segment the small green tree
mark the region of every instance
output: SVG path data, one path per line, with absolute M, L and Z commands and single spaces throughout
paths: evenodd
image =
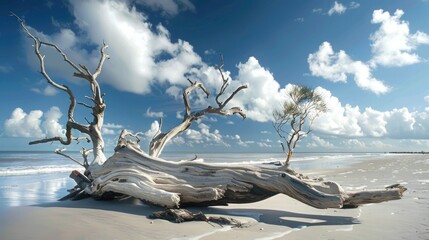
M 289 98 L 284 103 L 281 110 L 274 112 L 273 117 L 274 117 L 273 126 L 282 140 L 281 144 L 283 152 L 286 154 L 284 143 L 285 141 L 287 148 L 287 152 L 285 165 L 288 166 L 294 150 L 299 140 L 307 135 L 311 132 L 311 126 L 314 120 L 322 113 L 327 111 L 326 104 L 321 95 L 308 87 L 295 85 L 288 94 Z

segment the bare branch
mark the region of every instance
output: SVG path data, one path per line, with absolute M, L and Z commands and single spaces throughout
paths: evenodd
M 69 143 L 66 139 L 65 141 L 62 137 L 54 137 L 52 138 L 46 138 L 42 139 L 29 142 L 29 145 L 33 145 L 42 143 L 46 143 L 51 142 L 58 141 L 62 144 L 64 145 L 68 145 L 72 142 L 70 141 Z
M 84 74 L 86 76 L 90 76 L 92 75 L 88 68 L 84 65 L 80 64 L 79 63 L 80 68 L 81 68 L 83 69 L 85 73 L 82 72 L 82 74 Z M 91 81 L 91 78 L 85 78 L 89 81 Z
M 226 104 L 227 105 L 230 100 L 240 91 L 247 88 L 247 85 L 242 85 L 238 87 L 227 99 L 228 100 L 225 100 L 223 104 L 220 105 L 222 106 L 218 106 L 223 108 Z
M 105 53 L 105 49 L 109 46 L 104 43 L 106 42 L 103 42 L 103 46 L 100 50 L 100 53 L 101 55 L 99 63 L 94 74 L 93 73 L 93 78 L 96 79 L 99 75 L 100 74 L 104 63 L 106 59 L 109 59 L 110 57 L 109 55 Z
M 48 82 L 50 84 L 54 87 L 60 90 L 65 91 L 67 92 L 67 88 L 65 86 L 57 84 L 57 83 L 52 80 L 45 70 L 44 57 L 40 52 L 40 48 L 43 43 L 42 43 L 40 39 L 31 34 L 31 33 L 25 25 L 23 21 L 23 20 L 13 13 L 11 14 L 16 17 L 27 36 L 33 39 L 34 43 L 34 49 L 36 54 L 39 59 L 40 63 L 41 73 L 45 78 Z
M 190 117 L 191 113 L 191 108 L 188 95 L 194 90 L 197 88 L 199 88 L 205 93 L 208 98 L 209 94 L 209 93 L 202 83 L 198 82 L 197 81 L 193 82 L 189 79 L 188 80 L 191 84 L 182 94 L 185 107 L 185 114 L 184 119 L 186 119 Z
M 287 152 L 285 150 L 284 144 L 281 142 L 281 144 L 280 142 L 283 153 Z
M 61 149 L 57 149 L 56 148 L 55 153 L 65 157 L 75 162 L 81 166 L 85 168 L 86 168 L 88 167 L 84 165 L 74 158 L 62 152 L 66 150 L 67 149 L 63 148 Z
M 81 137 L 77 137 L 73 139 L 77 142 L 78 145 L 80 142 L 80 140 L 84 139 L 84 141 L 85 139 L 87 143 L 91 142 L 91 141 L 88 137 L 82 136 Z
M 223 110 L 218 108 L 215 109 L 211 109 L 206 112 L 208 113 L 217 114 L 225 116 L 228 116 L 236 114 L 240 115 L 244 120 L 246 117 L 246 115 L 242 109 L 238 107 L 233 107 L 227 110 Z
M 145 134 L 143 132 L 139 132 L 135 133 L 135 134 L 128 130 L 124 129 L 121 133 L 119 139 L 124 139 L 128 136 L 133 137 L 138 141 L 136 141 L 137 143 L 140 142 L 140 138 L 137 136 Z
M 66 55 L 57 45 L 50 43 L 41 41 L 40 39 L 36 37 L 32 34 L 24 23 L 24 21 L 14 13 L 12 12 L 11 11 L 11 15 L 15 17 L 16 17 L 25 33 L 36 42 L 35 43 L 34 47 L 38 49 L 39 49 L 41 45 L 44 45 L 52 47 L 61 54 L 65 62 L 66 62 L 71 66 L 79 73 L 76 74 L 83 74 L 82 70 L 75 64 L 71 61 L 70 61 Z M 44 56 L 41 56 L 40 54 L 39 58 L 43 60 Z
M 85 96 L 84 95 L 85 98 L 93 102 L 94 102 L 94 98 L 93 97 Z M 92 108 L 92 107 L 91 106 L 91 108 Z
M 85 103 L 81 102 L 78 103 L 78 104 L 88 108 L 92 109 L 92 106 L 89 105 Z
M 93 152 L 93 149 L 88 149 L 82 148 L 80 152 L 84 160 L 84 164 L 83 164 L 85 168 L 88 168 L 89 166 L 88 159 L 88 155 Z
M 160 136 L 163 122 L 163 118 L 161 117 L 158 124 L 158 128 L 154 135 L 153 134 L 152 140 L 158 137 L 159 134 Z
M 222 58 L 222 62 L 218 69 L 221 75 L 222 80 L 222 84 L 220 89 L 215 98 L 215 100 L 218 106 L 217 107 L 209 106 L 206 108 L 196 112 L 192 113 L 191 110 L 191 105 L 189 99 L 189 94 L 196 89 L 199 88 L 205 93 L 208 98 L 209 93 L 202 83 L 195 81 L 196 82 L 187 79 L 190 84 L 191 85 L 184 90 L 182 95 L 185 108 L 185 112 L 184 117 L 182 122 L 175 127 L 171 129 L 165 133 L 157 133 L 152 139 L 150 143 L 150 150 L 149 155 L 158 157 L 167 142 L 176 136 L 189 128 L 194 121 L 207 114 L 216 114 L 226 116 L 237 114 L 241 116 L 244 120 L 246 116 L 242 109 L 238 107 L 232 107 L 228 109 L 224 109 L 227 104 L 236 96 L 236 94 L 247 87 L 246 85 L 242 85 L 237 88 L 230 96 L 228 96 L 224 102 L 220 102 L 220 97 L 224 94 L 226 89 L 229 85 L 229 80 L 224 76 L 222 68 L 223 66 L 223 56 Z
M 217 95 L 215 99 L 215 100 L 218 105 L 219 106 L 223 104 L 219 101 L 219 97 L 224 94 L 224 93 L 226 89 L 229 84 L 229 79 L 225 78 L 223 71 L 224 61 L 223 54 L 221 54 L 221 64 L 218 68 L 218 70 L 221 76 L 222 80 L 222 84 L 218 94 Z

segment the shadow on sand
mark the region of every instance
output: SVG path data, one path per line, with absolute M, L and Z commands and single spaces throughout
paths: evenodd
M 289 211 L 268 209 L 245 209 L 241 208 L 237 209 L 214 209 L 208 213 L 212 214 L 216 214 L 223 215 L 231 217 L 235 217 L 239 216 L 250 217 L 254 219 L 259 222 L 272 225 L 286 226 L 292 228 L 298 228 L 304 226 L 310 227 L 313 226 L 338 226 L 347 225 L 360 224 L 359 220 L 356 218 L 348 216 L 337 216 L 316 214 L 312 214 L 298 213 Z
M 285 226 L 291 228 L 298 228 L 304 226 L 310 227 L 313 226 L 339 226 L 360 224 L 359 220 L 356 218 L 348 216 L 339 216 L 315 214 L 296 213 L 296 212 L 280 210 L 251 208 L 246 209 L 242 208 L 230 208 L 208 207 L 190 207 L 192 208 L 186 208 L 194 213 L 203 212 L 204 214 L 215 215 L 220 215 L 233 218 L 240 217 L 246 217 L 253 218 L 255 221 L 271 225 Z M 88 199 L 77 201 L 66 201 L 35 205 L 39 207 L 57 207 L 66 208 L 93 209 L 117 212 L 141 216 L 148 218 L 153 212 L 164 210 L 163 208 L 144 204 L 143 205 L 139 199 L 128 198 L 128 199 L 108 201 L 97 201 L 92 199 Z M 341 210 L 345 212 L 350 210 Z

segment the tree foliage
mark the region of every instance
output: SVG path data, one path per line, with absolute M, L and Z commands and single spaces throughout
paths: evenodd
M 294 150 L 300 140 L 311 132 L 311 126 L 314 120 L 322 113 L 327 111 L 327 107 L 322 95 L 321 95 L 314 90 L 306 86 L 300 86 L 294 85 L 292 89 L 288 92 L 289 97 L 283 104 L 282 108 L 273 114 L 274 120 L 273 125 L 275 129 L 282 141 L 281 145 L 284 153 L 286 152 L 283 141 L 286 143 L 287 151 L 285 165 L 288 165 Z

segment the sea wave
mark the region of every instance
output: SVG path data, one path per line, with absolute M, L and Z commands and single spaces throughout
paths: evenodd
M 79 170 L 83 170 L 83 168 L 75 164 L 70 164 L 69 161 L 63 160 L 38 160 L 44 157 L 43 155 L 35 155 L 33 160 L 20 161 L 15 158 L 4 158 L 0 163 L 0 177 L 5 176 L 58 173 L 65 172 L 70 172 L 75 169 Z M 292 161 L 294 166 L 302 169 L 321 168 L 328 168 L 333 166 L 337 167 L 345 164 L 349 164 L 353 162 L 353 159 L 360 161 L 361 158 L 369 158 L 383 155 L 381 154 L 363 153 L 353 154 L 348 153 L 308 154 L 304 154 L 300 153 L 293 157 Z M 280 153 L 270 158 L 269 154 L 229 154 L 224 153 L 220 154 L 213 154 L 200 157 L 192 161 L 198 162 L 209 163 L 219 165 L 273 165 L 277 165 L 284 161 L 284 157 Z M 191 160 L 172 160 L 175 162 L 185 162 Z
M 1 167 L 0 170 L 0 176 L 14 176 L 25 175 L 40 174 L 57 173 L 66 172 L 70 172 L 74 170 L 85 170 L 81 167 L 79 167 L 75 165 L 45 165 L 43 166 L 23 166 L 5 167 Z
M 342 161 L 346 162 L 355 159 L 357 160 L 363 158 L 369 158 L 381 156 L 384 154 L 376 153 L 365 153 L 347 154 L 341 153 L 335 154 L 331 153 L 329 154 L 311 155 L 307 156 L 302 154 L 298 154 L 291 159 L 291 161 L 303 164 L 309 162 L 329 162 L 336 161 L 334 162 Z M 266 164 L 273 164 L 280 163 L 285 161 L 285 157 L 264 157 L 259 159 L 245 160 L 239 160 L 235 159 L 235 161 L 215 161 L 208 159 L 203 158 L 199 158 L 195 161 L 211 163 L 219 164 L 238 165 L 244 165 L 251 164 L 255 165 Z

